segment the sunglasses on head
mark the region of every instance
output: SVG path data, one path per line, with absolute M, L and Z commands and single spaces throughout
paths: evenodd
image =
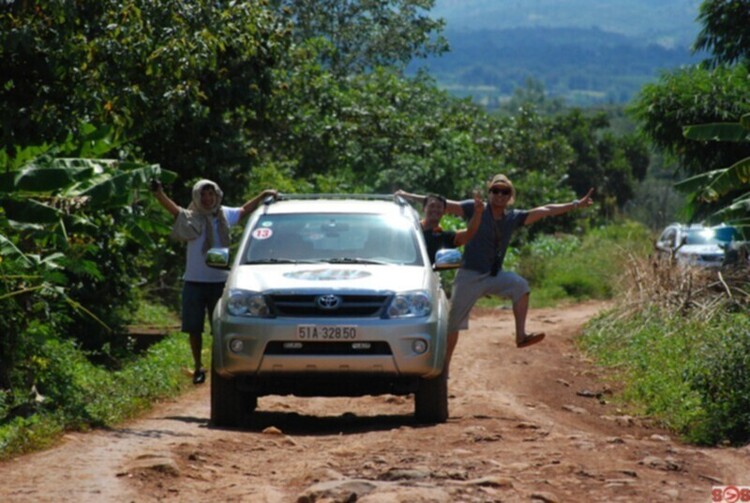
M 496 194 L 509 195 L 512 193 L 511 189 L 505 188 L 491 188 L 489 193 Z

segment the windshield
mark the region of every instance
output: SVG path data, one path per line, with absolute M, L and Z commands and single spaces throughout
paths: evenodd
M 414 225 L 407 218 L 389 218 L 376 214 L 282 214 L 278 215 L 262 215 L 253 227 L 247 246 L 242 255 L 244 263 L 292 263 L 303 262 L 358 263 L 423 265 Z
M 717 228 L 706 228 L 690 230 L 687 236 L 686 244 L 690 245 L 703 244 L 725 244 L 734 240 L 737 234 L 736 228 L 731 227 L 721 227 Z

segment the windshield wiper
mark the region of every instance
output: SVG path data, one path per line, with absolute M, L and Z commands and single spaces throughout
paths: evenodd
M 389 264 L 387 262 L 363 258 L 351 257 L 339 257 L 335 258 L 330 258 L 323 261 L 331 263 L 357 264 L 366 264 L 385 265 Z
M 320 261 L 314 260 L 302 260 L 282 258 L 268 258 L 270 259 L 265 259 L 251 260 L 243 263 L 243 265 L 268 264 L 285 264 L 308 263 L 315 263 Z

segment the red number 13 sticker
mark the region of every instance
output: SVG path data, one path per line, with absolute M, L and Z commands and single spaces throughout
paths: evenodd
M 258 228 L 253 231 L 252 236 L 255 239 L 262 240 L 270 238 L 273 234 L 273 230 L 266 228 Z

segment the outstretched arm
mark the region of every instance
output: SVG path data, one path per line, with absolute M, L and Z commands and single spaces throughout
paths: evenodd
M 581 198 L 568 203 L 556 204 L 550 204 L 532 209 L 529 213 L 523 225 L 528 225 L 549 216 L 558 216 L 579 208 L 580 207 L 587 207 L 592 205 L 593 201 L 591 197 L 595 188 L 591 188 L 586 195 Z
M 459 201 L 450 200 L 446 200 L 446 213 L 464 218 L 463 210 L 461 206 Z M 426 196 L 417 194 L 409 193 L 399 189 L 395 193 L 395 195 L 403 197 L 405 199 L 421 204 L 423 204 Z
M 259 206 L 260 202 L 264 200 L 267 196 L 272 196 L 276 197 L 278 193 L 273 189 L 266 189 L 258 194 L 253 198 L 249 200 L 241 207 L 240 212 L 240 219 L 242 219 L 253 211 Z
M 474 199 L 474 211 L 466 229 L 457 232 L 454 240 L 455 246 L 461 246 L 467 243 L 475 234 L 479 227 L 484 209 L 484 204 L 479 194 L 475 192 Z
M 154 179 L 151 183 L 151 189 L 154 195 L 157 200 L 173 217 L 177 217 L 180 207 L 164 193 L 162 184 L 158 179 Z

